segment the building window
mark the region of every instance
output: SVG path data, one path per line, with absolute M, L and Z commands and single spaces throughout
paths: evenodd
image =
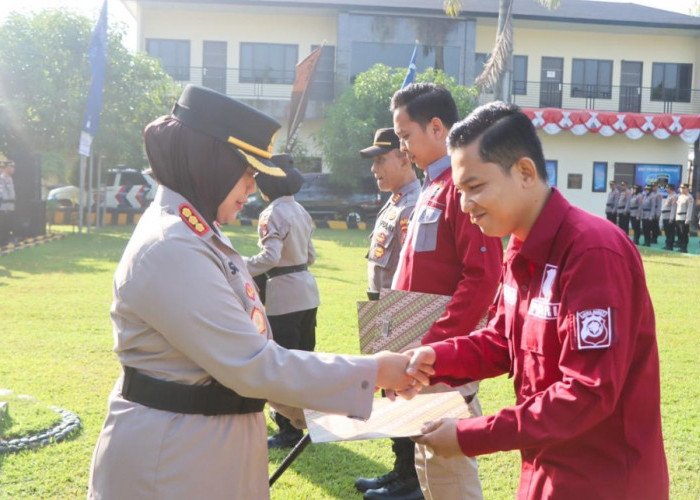
M 376 64 L 381 63 L 387 66 L 397 68 L 405 68 L 409 65 L 415 44 L 367 42 L 352 41 L 350 71 L 352 83 L 358 74 L 366 71 Z M 437 47 L 420 45 L 417 51 L 416 64 L 418 73 L 422 72 L 429 67 L 442 70 L 448 75 L 458 79 L 459 71 L 460 48 L 456 46 L 443 46 Z
M 146 51 L 151 56 L 160 59 L 164 70 L 177 81 L 190 81 L 190 40 L 160 39 L 146 39 Z
M 527 56 L 517 55 L 513 55 L 513 62 L 512 85 L 512 93 L 515 95 L 527 95 Z M 490 55 L 485 53 L 475 53 L 475 65 L 477 76 L 481 73 Z M 491 93 L 493 89 L 484 89 L 485 92 Z
M 258 83 L 293 84 L 295 77 L 295 67 L 298 61 L 298 45 L 288 44 L 256 43 L 240 43 L 240 83 Z
M 314 78 L 310 90 L 310 99 L 318 101 L 328 102 L 332 102 L 334 98 L 335 68 L 335 46 L 324 45 L 316 67 Z M 319 45 L 312 45 L 312 51 L 316 49 Z
M 691 89 L 692 85 L 692 64 L 662 63 L 653 63 L 652 68 L 652 78 L 651 101 L 690 102 Z
M 612 70 L 613 62 L 609 60 L 579 59 L 573 59 L 572 72 L 572 83 L 571 96 L 576 97 L 610 99 L 612 92 Z

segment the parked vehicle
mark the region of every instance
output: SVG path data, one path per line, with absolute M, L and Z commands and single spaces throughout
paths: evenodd
M 362 179 L 359 187 L 355 189 L 339 186 L 333 183 L 330 174 L 324 173 L 304 173 L 304 185 L 295 196 L 296 201 L 302 205 L 315 220 L 339 220 L 360 222 L 374 219 L 386 198 L 378 190 L 375 179 L 371 177 Z M 257 219 L 260 213 L 268 204 L 257 193 L 250 195 L 244 208 L 240 213 L 238 217 L 248 219 Z
M 149 173 L 130 168 L 115 168 L 108 170 L 104 190 L 104 199 L 105 207 L 109 209 L 116 209 L 141 211 L 149 205 L 155 195 L 157 183 Z M 70 185 L 60 187 L 50 190 L 47 196 L 47 202 L 50 206 L 73 207 L 78 205 L 80 195 L 78 187 Z M 92 199 L 97 200 L 99 194 L 95 193 Z M 85 202 L 87 202 L 87 192 L 85 192 Z

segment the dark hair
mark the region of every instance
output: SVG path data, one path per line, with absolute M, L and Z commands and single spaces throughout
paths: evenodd
M 220 205 L 246 170 L 247 164 L 225 143 L 185 125 L 168 115 L 159 118 L 147 125 L 143 133 L 146 151 L 155 179 L 161 184 L 180 194 L 190 202 L 209 224 L 213 223 Z
M 424 129 L 433 117 L 439 118 L 448 130 L 458 119 L 458 111 L 454 100 L 450 92 L 443 86 L 433 83 L 413 83 L 395 92 L 391 100 L 390 111 L 394 111 L 399 108 L 404 106 L 411 121 L 415 121 Z
M 533 161 L 536 167 L 538 176 L 546 183 L 548 179 L 541 143 L 532 122 L 516 105 L 495 101 L 476 108 L 463 120 L 453 126 L 448 136 L 448 150 L 452 151 L 458 148 L 465 147 L 479 139 L 479 154 L 482 161 L 499 164 L 507 174 L 519 158 L 528 157 Z

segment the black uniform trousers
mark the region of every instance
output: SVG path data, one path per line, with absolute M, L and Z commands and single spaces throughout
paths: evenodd
M 678 241 L 680 252 L 687 253 L 687 249 L 689 240 L 689 224 L 687 224 L 683 221 L 676 221 L 677 229 Z
M 656 244 L 658 240 L 658 236 L 660 235 L 660 230 L 659 219 L 658 217 L 654 217 L 652 221 L 653 222 L 651 230 L 652 234 L 652 243 Z
M 628 214 L 618 214 L 618 226 L 622 229 L 625 234 L 628 234 L 629 230 L 629 225 L 630 215 Z
M 642 230 L 644 237 L 644 246 L 650 246 L 652 241 L 652 233 L 653 219 L 642 219 Z
M 13 228 L 14 211 L 6 211 L 0 210 L 0 248 L 8 244 L 10 240 L 10 235 Z
M 613 224 L 617 225 L 617 217 L 616 213 L 614 213 L 606 212 L 606 216 L 607 220 L 613 223 Z
M 295 349 L 309 351 L 313 351 L 315 347 L 315 338 L 317 307 L 313 309 L 298 311 L 280 315 L 268 316 L 271 327 L 273 338 L 279 345 L 288 349 Z M 287 418 L 277 412 L 274 417 L 281 433 L 288 434 L 297 434 L 301 437 L 302 431 L 295 428 Z
M 665 249 L 672 251 L 675 239 L 676 227 L 675 221 L 664 220 L 663 223 L 664 227 L 665 239 Z
M 640 220 L 639 218 L 635 216 L 631 216 L 630 219 L 631 224 L 633 233 L 633 240 L 635 244 L 639 244 L 639 242 L 641 234 L 640 224 Z

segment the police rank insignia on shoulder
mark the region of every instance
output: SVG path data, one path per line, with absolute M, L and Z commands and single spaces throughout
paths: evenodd
M 179 213 L 181 218 L 198 236 L 202 236 L 208 232 L 210 228 L 208 224 L 202 219 L 190 205 L 184 203 L 179 206 Z
M 403 197 L 403 193 L 397 193 L 395 194 L 394 194 L 391 200 L 391 203 L 394 204 L 398 203 L 399 200 Z
M 254 307 L 251 313 L 251 319 L 260 334 L 266 333 L 266 327 L 264 315 L 262 311 L 256 307 Z

